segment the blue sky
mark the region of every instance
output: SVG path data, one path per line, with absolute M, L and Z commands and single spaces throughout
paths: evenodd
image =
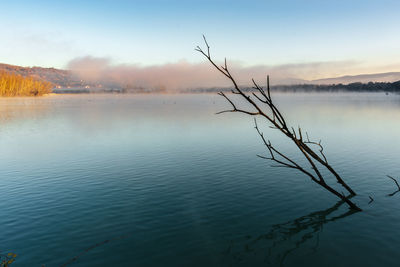
M 397 12 L 400 8 L 400 1 L 371 0 L 357 1 L 301 1 L 291 0 L 269 1 L 227 1 L 223 0 L 205 1 L 165 1 L 161 0 L 133 1 L 104 0 L 90 1 L 46 1 L 42 0 L 30 1 L 6 1 L 0 0 L 2 36 L 0 44 L 0 62 L 27 66 L 66 67 L 69 61 L 75 58 L 87 56 L 109 58 L 115 64 L 140 64 L 144 66 L 157 65 L 185 60 L 192 63 L 205 61 L 194 51 L 194 47 L 202 42 L 201 36 L 204 32 L 212 46 L 214 55 L 221 58 L 225 56 L 246 66 L 261 65 L 277 66 L 291 64 L 305 64 L 319 62 L 344 62 L 355 67 L 349 72 L 400 71 L 398 60 L 400 56 L 400 17 Z

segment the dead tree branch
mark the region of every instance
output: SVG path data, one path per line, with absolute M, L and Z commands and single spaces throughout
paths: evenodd
M 374 200 L 370 195 L 369 197 L 370 201 L 367 203 L 369 204 L 373 202 Z
M 388 178 L 392 179 L 395 183 L 398 189 L 394 192 L 390 194 L 388 194 L 388 196 L 392 196 L 399 192 L 400 192 L 400 188 L 399 184 L 396 179 L 391 176 L 387 175 Z
M 225 93 L 221 92 L 218 94 L 226 99 L 231 106 L 231 109 L 218 112 L 217 114 L 228 112 L 237 112 L 246 114 L 250 116 L 258 116 L 264 118 L 271 124 L 270 127 L 278 130 L 293 142 L 305 158 L 312 170 L 310 171 L 279 151 L 268 141 L 264 137 L 263 133 L 259 129 L 255 119 L 255 128 L 269 152 L 269 157 L 259 156 L 259 157 L 273 161 L 278 164 L 274 166 L 296 169 L 310 177 L 312 180 L 348 204 L 351 209 L 361 211 L 361 209 L 353 203 L 350 199 L 327 184 L 318 166 L 323 166 L 335 177 L 337 182 L 343 187 L 352 195 L 357 195 L 344 181 L 328 162 L 321 142 L 310 141 L 306 132 L 307 140 L 303 139 L 302 129 L 299 126 L 296 131 L 293 127 L 289 127 L 284 117 L 273 101 L 271 95 L 269 81 L 269 76 L 267 76 L 267 85 L 265 89 L 257 83 L 254 79 L 252 79 L 253 87 L 256 91 L 255 93 L 247 94 L 240 88 L 229 70 L 226 58 L 225 58 L 223 67 L 216 64 L 212 58 L 210 52 L 210 47 L 204 35 L 202 36 L 207 50 L 203 50 L 199 45 L 195 50 L 199 52 L 221 73 L 230 80 L 233 85 L 232 93 L 239 96 L 249 104 L 251 108 L 241 108 L 229 97 Z M 313 150 L 310 145 L 318 148 L 319 153 Z
M 65 267 L 75 262 L 85 254 L 96 248 L 106 244 L 114 240 L 124 239 L 127 236 L 120 236 L 112 238 L 111 238 L 95 244 L 87 248 L 77 255 L 70 259 L 66 262 L 63 264 L 59 266 L 61 267 Z
M 398 191 L 400 191 L 400 187 L 399 184 L 396 179 L 391 176 L 387 175 L 388 178 L 392 179 L 395 183 L 398 189 Z

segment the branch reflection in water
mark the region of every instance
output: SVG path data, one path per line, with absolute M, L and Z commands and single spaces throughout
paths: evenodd
M 283 223 L 272 225 L 268 233 L 253 237 L 249 235 L 235 240 L 231 240 L 228 249 L 223 252 L 225 261 L 229 262 L 230 265 L 241 265 L 248 261 L 252 262 L 255 261 L 259 262 L 263 261 L 266 266 L 284 266 L 285 261 L 291 253 L 302 247 L 308 247 L 312 253 L 317 251 L 319 244 L 319 235 L 325 224 L 345 218 L 359 212 L 354 210 L 349 209 L 345 212 L 335 216 L 332 216 L 345 202 L 341 200 L 331 207 L 325 210 L 317 211 Z

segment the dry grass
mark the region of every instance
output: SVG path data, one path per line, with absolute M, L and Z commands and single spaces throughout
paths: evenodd
M 50 82 L 44 81 L 39 80 L 32 77 L 24 77 L 20 75 L 14 74 L 9 73 L 4 71 L 0 71 L 0 96 L 39 96 L 50 93 L 53 86 Z

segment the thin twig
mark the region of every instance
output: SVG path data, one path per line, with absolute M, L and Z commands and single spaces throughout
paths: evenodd
M 117 237 L 105 240 L 101 242 L 95 244 L 87 248 L 80 253 L 76 256 L 70 259 L 66 262 L 63 264 L 59 266 L 61 267 L 65 267 L 72 263 L 76 261 L 82 256 L 92 250 L 98 247 L 106 244 L 114 240 L 117 240 L 125 238 L 125 236 L 119 236 Z
M 389 175 L 387 175 L 387 177 L 393 180 L 397 186 L 398 190 L 399 192 L 400 190 L 400 186 L 396 179 Z
M 369 204 L 373 202 L 374 200 L 370 195 L 369 197 L 370 201 L 367 203 Z

